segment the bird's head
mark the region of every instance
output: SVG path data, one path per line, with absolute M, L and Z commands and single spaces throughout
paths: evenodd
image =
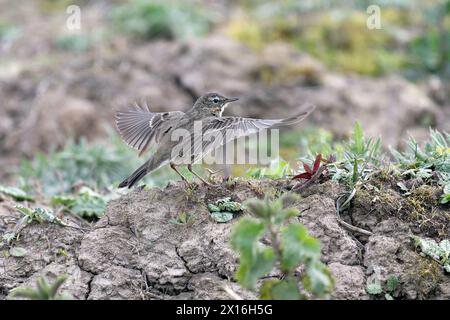
M 198 98 L 193 108 L 201 109 L 200 110 L 207 115 L 221 116 L 223 111 L 228 103 L 239 100 L 236 98 L 227 98 L 217 93 L 208 93 Z

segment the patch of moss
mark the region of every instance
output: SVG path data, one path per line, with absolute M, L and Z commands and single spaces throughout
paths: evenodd
M 417 260 L 410 267 L 408 274 L 412 279 L 416 279 L 414 284 L 416 288 L 420 295 L 418 298 L 423 299 L 427 298 L 438 286 L 442 281 L 442 267 L 436 262 L 429 258 L 418 256 Z
M 411 191 L 411 194 L 407 198 L 407 202 L 412 208 L 409 215 L 411 219 L 418 221 L 424 220 L 424 218 L 430 211 L 433 207 L 438 205 L 438 199 L 436 195 L 436 188 L 431 186 L 423 185 Z
M 360 209 L 380 215 L 380 218 L 386 216 L 397 216 L 402 209 L 402 205 L 400 197 L 396 192 L 390 189 L 382 190 L 377 190 L 374 188 L 370 190 L 361 187 L 357 189 L 355 197 L 355 205 Z
M 423 185 L 413 190 L 412 190 L 410 195 L 406 197 L 402 215 L 403 219 L 410 223 L 411 228 L 416 232 L 423 234 L 429 237 L 434 237 L 443 238 L 447 236 L 450 229 L 448 222 L 450 219 L 450 214 L 447 210 L 442 210 L 439 205 L 439 200 L 440 188 L 435 186 Z

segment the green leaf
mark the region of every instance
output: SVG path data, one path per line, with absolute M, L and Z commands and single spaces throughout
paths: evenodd
M 18 257 L 22 257 L 26 255 L 28 251 L 24 248 L 20 247 L 13 247 L 9 249 L 9 253 L 11 256 Z
M 219 207 L 213 204 L 208 204 L 208 210 L 211 212 L 220 212 L 220 211 Z
M 246 172 L 247 176 L 254 178 L 260 178 L 269 177 L 273 179 L 282 178 L 292 171 L 290 167 L 288 162 L 280 158 L 272 159 L 268 167 L 251 168 Z
M 299 292 L 298 282 L 296 278 L 287 278 L 282 280 L 269 280 L 265 281 L 261 288 L 260 293 L 260 298 L 266 300 L 297 300 L 301 298 L 300 291 Z
M 252 256 L 256 248 L 256 243 L 264 234 L 266 227 L 263 223 L 253 218 L 247 217 L 243 217 L 234 227 L 231 236 L 231 244 L 234 249 L 238 251 L 242 254 L 246 256 Z
M 409 192 L 409 190 L 403 182 L 398 182 L 397 185 L 401 190 L 405 192 Z
M 72 206 L 76 203 L 76 199 L 73 197 L 72 196 L 56 195 L 51 198 L 51 201 L 52 205 L 56 206 L 59 205 L 67 207 L 71 207 Z
M 26 223 L 30 223 L 34 221 L 41 223 L 45 221 L 63 226 L 67 225 L 60 219 L 52 213 L 45 209 L 39 207 L 32 209 L 18 205 L 15 205 L 16 209 L 25 215 L 27 218 Z
M 305 227 L 301 223 L 295 222 L 282 229 L 281 234 L 282 257 L 281 266 L 284 272 L 295 269 L 301 262 L 306 262 L 309 260 L 318 259 L 320 256 L 320 245 L 319 241 L 309 235 Z
M 43 277 L 40 277 L 36 279 L 37 290 L 42 298 L 42 299 L 47 300 L 48 300 L 51 298 L 50 293 L 50 288 L 46 281 Z
M 75 203 L 69 207 L 72 212 L 81 216 L 86 217 L 95 217 L 99 218 L 104 214 L 106 210 L 107 202 L 106 198 L 86 187 L 84 187 L 79 191 L 79 195 L 76 199 Z
M 360 154 L 364 153 L 364 142 L 363 131 L 361 125 L 357 122 L 355 122 L 354 129 L 353 137 L 354 141 L 354 149 L 355 153 Z
M 398 286 L 399 282 L 398 276 L 392 275 L 388 277 L 386 285 L 387 289 L 388 292 L 392 292 L 396 290 Z
M 246 200 L 245 205 L 249 211 L 257 217 L 264 218 L 269 216 L 271 212 L 270 208 L 267 204 L 267 202 L 259 200 L 260 199 L 251 199 L 247 201 Z
M 442 250 L 441 261 L 443 261 L 445 263 L 449 260 L 450 256 L 450 240 L 444 239 L 439 244 L 439 246 Z
M 0 193 L 2 193 L 13 198 L 14 200 L 19 201 L 32 201 L 35 199 L 31 196 L 26 194 L 26 192 L 19 188 L 0 185 Z
M 13 232 L 8 232 L 10 233 L 4 233 L 2 237 L 2 240 L 6 242 L 7 245 L 8 243 L 8 245 L 13 241 L 16 236 L 17 235 Z
M 450 273 L 450 262 L 449 264 L 445 264 L 444 266 L 444 270 L 448 273 Z
M 213 212 L 212 211 L 211 216 L 216 222 L 221 223 L 225 223 L 233 219 L 233 213 L 229 212 Z
M 394 300 L 394 298 L 388 293 L 385 294 L 385 299 L 388 300 Z
M 437 260 L 441 261 L 442 257 L 448 256 L 449 253 L 445 251 L 446 244 L 445 242 L 443 247 L 441 247 L 435 240 L 431 239 L 423 239 L 415 236 L 411 236 L 411 238 L 415 241 L 415 245 L 419 247 L 423 253 L 432 257 Z
M 171 219 L 170 218 L 169 223 L 180 225 L 185 224 L 189 222 L 191 218 L 191 216 L 185 212 L 181 212 L 177 217 L 176 219 Z
M 246 288 L 251 289 L 255 287 L 257 279 L 271 270 L 275 261 L 275 255 L 272 249 L 258 244 L 258 240 L 264 235 L 266 228 L 265 224 L 251 217 L 243 217 L 234 227 L 231 236 L 231 246 L 240 253 L 240 264 L 236 273 L 236 276 L 240 284 Z
M 232 201 L 230 197 L 228 197 L 221 199 L 217 200 L 215 204 L 219 209 L 220 211 L 231 212 L 238 212 L 242 210 L 242 207 L 240 203 Z
M 38 292 L 35 289 L 31 288 L 15 288 L 11 290 L 10 296 L 14 298 L 17 297 L 23 298 L 27 298 L 33 300 L 42 300 L 42 298 Z
M 308 266 L 306 271 L 307 271 L 306 275 L 303 280 L 303 283 L 306 289 L 311 292 L 317 296 L 321 296 L 327 293 L 331 292 L 334 284 L 334 280 L 332 277 L 331 273 L 327 267 L 319 261 Z
M 264 281 L 260 288 L 260 299 L 263 300 L 271 300 L 273 299 L 272 290 L 273 286 L 281 281 L 278 279 L 270 279 Z
M 368 283 L 366 287 L 366 292 L 371 295 L 377 295 L 382 293 L 382 288 L 379 282 L 375 282 L 373 283 Z
M 240 284 L 244 287 L 251 290 L 255 288 L 256 283 L 259 278 L 267 274 L 273 268 L 275 260 L 275 255 L 272 248 L 265 247 L 263 248 L 258 248 L 255 253 L 251 256 L 241 256 L 240 264 L 236 273 L 236 277 Z
M 240 203 L 232 201 L 230 197 L 227 197 L 222 199 L 217 200 L 214 204 L 208 204 L 208 209 L 211 213 L 211 217 L 217 222 L 222 223 L 230 221 L 233 217 L 233 213 L 242 211 L 242 206 Z
M 34 300 L 52 300 L 71 299 L 72 297 L 68 295 L 63 294 L 59 296 L 57 293 L 61 286 L 67 278 L 67 275 L 61 275 L 56 278 L 54 284 L 49 285 L 44 277 L 38 277 L 36 280 L 36 288 L 26 288 L 28 287 L 20 288 L 16 288 L 12 290 L 10 296 L 13 297 L 19 297 L 26 298 Z
M 33 210 L 27 207 L 22 206 L 20 205 L 16 205 L 15 208 L 20 212 L 27 216 L 32 217 L 33 215 Z
M 440 203 L 441 201 L 441 204 L 446 204 L 450 202 L 450 193 L 442 195 Z
M 57 277 L 55 281 L 49 288 L 49 296 L 53 298 L 55 298 L 57 297 L 57 293 L 59 289 L 66 280 L 68 277 L 68 276 L 64 274 Z
M 449 194 L 450 196 L 450 183 L 448 184 L 446 184 L 443 189 L 443 193 L 445 194 Z

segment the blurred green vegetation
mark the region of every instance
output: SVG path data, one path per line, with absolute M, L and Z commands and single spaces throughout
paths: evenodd
M 93 39 L 87 35 L 83 34 L 74 34 L 72 35 L 62 35 L 55 38 L 54 43 L 58 48 L 70 51 L 79 52 L 84 52 L 91 48 L 93 44 Z
M 18 171 L 20 179 L 20 187 L 28 192 L 41 193 L 49 195 L 65 194 L 72 191 L 80 184 L 85 185 L 94 190 L 105 191 L 122 180 L 146 160 L 138 157 L 136 152 L 125 144 L 115 132 L 110 129 L 108 142 L 95 144 L 89 143 L 83 138 L 76 142 L 71 140 L 60 150 L 54 150 L 47 154 L 39 153 L 31 160 L 23 160 Z M 175 176 L 171 171 L 162 169 L 157 171 L 145 180 L 151 186 L 160 186 Z
M 439 73 L 449 76 L 450 8 L 450 1 L 391 1 L 387 3 L 382 1 L 362 1 L 353 5 L 337 4 L 324 7 L 319 0 L 316 5 L 292 0 L 276 2 L 252 1 L 240 1 L 244 8 L 240 15 L 233 16 L 228 25 L 228 34 L 258 51 L 269 43 L 277 41 L 287 42 L 319 59 L 329 67 L 342 72 L 352 72 L 375 76 L 390 72 L 402 71 L 407 77 L 414 78 L 429 73 Z M 378 4 L 381 9 L 381 29 L 368 29 L 366 25 L 367 17 L 366 8 L 372 4 Z
M 211 24 L 211 18 L 210 14 L 205 12 L 201 7 L 192 5 L 186 2 L 180 1 L 167 1 L 157 0 L 153 1 L 137 0 L 132 0 L 124 4 L 120 5 L 113 9 L 110 16 L 113 24 L 118 29 L 131 35 L 147 39 L 163 38 L 164 39 L 181 39 L 194 36 L 200 36 L 205 34 L 210 30 Z
M 273 1 L 239 0 L 226 5 L 227 9 L 222 12 L 209 3 L 200 1 L 129 0 L 112 3 L 108 14 L 107 33 L 111 35 L 118 31 L 141 40 L 164 39 L 172 40 L 203 36 L 217 29 L 224 30 L 232 37 L 259 51 L 271 42 L 285 42 L 312 55 L 333 70 L 373 76 L 379 76 L 387 73 L 398 72 L 411 79 L 417 79 L 432 73 L 450 78 L 450 0 L 398 0 L 386 1 L 380 0 L 370 1 L 366 0 L 349 2 L 339 1 L 299 1 L 295 0 Z M 97 39 L 86 35 L 60 36 L 54 40 L 57 47 L 78 52 L 87 51 Z M 381 29 L 369 29 L 366 24 L 369 15 L 366 11 L 370 5 L 379 5 L 381 12 Z M 39 0 L 40 6 L 43 12 L 54 12 L 71 4 L 65 0 Z M 13 36 L 17 30 L 0 21 L 0 39 Z M 82 7 L 89 1 L 74 1 Z
M 3 42 L 7 42 L 13 40 L 19 33 L 19 28 L 10 23 L 2 20 L 0 20 L 0 43 Z

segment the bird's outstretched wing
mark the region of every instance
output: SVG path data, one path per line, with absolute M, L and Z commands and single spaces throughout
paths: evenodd
M 170 126 L 175 122 L 173 121 L 180 118 L 185 114 L 180 111 L 159 113 L 151 112 L 147 104 L 146 103 L 140 104 L 135 103 L 132 109 L 115 112 L 116 124 L 119 132 L 123 140 L 130 146 L 140 151 L 139 156 L 143 154 L 148 149 L 159 143 L 161 138 L 164 133 L 171 129 Z
M 204 155 L 239 137 L 251 135 L 265 129 L 276 128 L 283 126 L 295 124 L 306 118 L 315 108 L 315 106 L 311 104 L 305 104 L 300 107 L 300 111 L 294 116 L 283 119 L 260 119 L 236 117 L 226 117 L 205 119 L 203 129 L 203 134 L 201 137 L 197 134 L 192 136 L 193 146 L 193 154 L 198 154 L 200 153 Z M 222 135 L 220 139 L 215 138 L 218 134 Z M 203 141 L 199 141 L 200 137 Z

